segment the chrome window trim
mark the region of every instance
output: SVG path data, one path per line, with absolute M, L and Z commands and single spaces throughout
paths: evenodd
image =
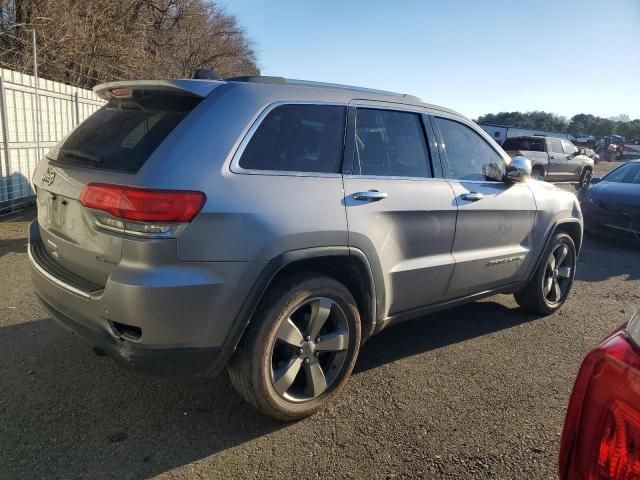
M 365 175 L 345 174 L 344 177 L 346 179 L 350 179 L 357 180 L 355 179 L 374 180 L 398 180 L 421 181 L 447 181 L 446 179 L 439 177 L 415 177 L 393 176 L 371 175 Z
M 242 136 L 242 140 L 236 148 L 230 163 L 229 170 L 235 174 L 278 176 L 309 177 L 342 178 L 342 173 L 289 171 L 277 170 L 271 170 L 245 169 L 240 166 L 240 160 L 249 142 L 268 114 L 276 108 L 285 105 L 307 105 L 332 106 L 349 107 L 347 102 L 298 101 L 297 101 L 279 101 L 267 104 L 252 122 L 250 126 Z M 346 122 L 347 113 L 345 110 L 345 126 Z
M 391 110 L 406 113 L 423 114 L 427 113 L 428 108 L 420 105 L 405 104 L 403 103 L 397 103 L 389 101 L 372 100 L 362 99 L 354 99 L 349 102 L 348 105 L 357 109 L 360 108 L 384 110 Z

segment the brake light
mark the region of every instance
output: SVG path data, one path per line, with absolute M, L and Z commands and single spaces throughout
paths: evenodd
M 597 471 L 599 478 L 608 479 L 621 479 L 630 480 L 640 478 L 640 414 L 629 406 L 616 400 L 611 403 L 601 436 L 598 457 Z
M 95 183 L 87 186 L 81 193 L 80 200 L 83 206 L 96 210 L 104 211 L 117 218 L 139 222 L 188 223 L 198 214 L 205 202 L 205 195 L 201 192 L 190 191 L 156 190 Z
M 131 97 L 131 90 L 127 88 L 116 88 L 111 90 L 111 93 L 116 97 Z
M 571 396 L 564 427 L 560 452 L 559 475 L 561 480 L 585 479 L 592 480 L 631 480 L 640 478 L 640 351 L 630 334 L 633 324 L 637 327 L 640 321 L 640 316 L 636 316 L 626 331 L 618 331 L 588 355 L 582 365 Z

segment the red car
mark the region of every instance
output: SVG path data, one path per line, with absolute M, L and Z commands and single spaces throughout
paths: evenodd
M 560 480 L 625 480 L 640 479 L 640 314 L 636 314 L 628 324 L 620 328 L 587 355 L 580 369 L 571 397 L 565 421 L 560 450 L 559 475 Z

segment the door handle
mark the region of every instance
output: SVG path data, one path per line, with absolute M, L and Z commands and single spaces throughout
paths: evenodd
M 470 192 L 460 195 L 461 199 L 466 201 L 475 202 L 480 200 L 484 198 L 484 197 L 481 193 L 475 192 Z
M 375 190 L 370 190 L 363 192 L 357 192 L 352 194 L 353 198 L 357 200 L 373 202 L 381 200 L 387 198 L 387 192 L 382 192 Z

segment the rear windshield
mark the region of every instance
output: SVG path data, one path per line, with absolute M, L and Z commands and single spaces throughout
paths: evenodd
M 516 150 L 529 151 L 544 152 L 544 139 L 528 138 L 509 138 L 503 143 L 502 148 L 505 150 Z
M 153 152 L 171 132 L 199 102 L 199 98 L 144 91 L 134 91 L 132 98 L 110 100 L 107 104 L 88 118 L 71 133 L 66 139 L 48 154 L 49 159 L 60 163 L 80 165 L 85 167 L 134 173 L 138 171 Z

